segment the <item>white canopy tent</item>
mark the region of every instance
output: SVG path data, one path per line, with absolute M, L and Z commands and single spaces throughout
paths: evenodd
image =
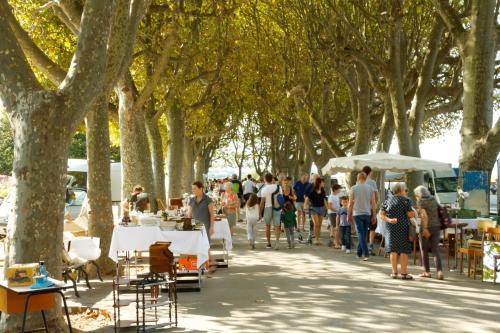
M 325 175 L 330 175 L 341 172 L 361 171 L 364 166 L 370 166 L 373 171 L 411 172 L 417 171 L 436 170 L 452 170 L 451 164 L 414 157 L 407 156 L 382 152 L 377 152 L 377 153 L 357 155 L 338 158 L 332 158 L 322 169 L 322 173 Z

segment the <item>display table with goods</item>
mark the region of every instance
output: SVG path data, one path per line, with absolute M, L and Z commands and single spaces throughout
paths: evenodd
M 65 297 L 62 291 L 72 287 L 72 286 L 60 281 L 47 277 L 36 276 L 33 284 L 22 286 L 13 286 L 10 280 L 0 282 L 0 318 L 2 314 L 23 314 L 22 328 L 21 332 L 31 332 L 44 330 L 48 333 L 48 328 L 45 315 L 45 311 L 52 310 L 56 304 L 54 294 L 61 295 L 70 333 L 72 330 L 71 324 Z M 38 312 L 40 310 L 45 328 L 39 328 L 28 331 L 25 330 L 26 323 L 26 319 L 28 312 Z M 17 274 L 28 271 L 29 269 L 20 268 Z
M 178 257 L 178 283 L 184 285 L 193 286 L 188 288 L 182 288 L 191 291 L 199 291 L 201 287 L 201 278 L 203 269 L 207 269 L 209 256 L 208 254 L 210 247 L 206 231 L 203 225 L 199 225 L 191 226 L 191 220 L 184 218 L 177 218 L 173 221 L 163 221 L 158 217 L 155 224 L 148 222 L 153 220 L 149 216 L 147 225 L 118 225 L 114 228 L 109 251 L 109 257 L 114 261 L 118 263 L 120 254 L 124 255 L 125 270 L 130 273 L 131 254 L 135 252 L 148 251 L 150 246 L 157 242 L 167 242 L 171 243 L 169 249 Z M 175 228 L 173 231 L 170 222 L 175 222 Z
M 228 268 L 229 264 L 229 253 L 233 248 L 231 232 L 227 219 L 221 217 L 217 217 L 215 221 L 214 229 L 214 233 L 211 237 L 211 246 L 214 251 L 215 245 L 215 241 L 222 241 L 222 257 L 213 251 L 212 250 L 212 256 L 213 254 L 219 268 Z

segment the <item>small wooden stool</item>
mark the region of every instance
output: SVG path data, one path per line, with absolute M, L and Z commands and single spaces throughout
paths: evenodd
M 483 258 L 484 254 L 482 249 L 473 249 L 473 275 L 474 281 L 476 278 L 476 268 L 477 260 L 475 259 Z M 480 274 L 482 280 L 483 273 L 483 269 L 482 269 Z
M 460 248 L 460 266 L 459 271 L 461 275 L 463 272 L 463 258 L 464 254 L 467 255 L 467 267 L 468 271 L 467 276 L 470 277 L 471 273 L 471 260 L 474 254 L 474 249 L 464 248 Z

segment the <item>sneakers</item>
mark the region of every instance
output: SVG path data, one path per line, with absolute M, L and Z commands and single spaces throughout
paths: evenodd
M 342 245 L 341 250 L 344 251 L 346 250 L 346 246 L 344 245 Z
M 293 241 L 291 243 L 291 247 L 292 249 L 295 248 L 295 245 Z
M 288 245 L 288 249 L 291 249 L 292 247 L 291 243 L 289 241 Z
M 270 249 L 271 248 L 272 248 L 271 244 L 269 242 L 266 246 L 266 248 Z
M 350 254 L 351 252 L 352 251 L 348 249 L 344 252 L 346 252 L 346 254 Z
M 368 261 L 369 259 L 369 257 L 363 257 L 362 261 L 363 260 L 364 261 Z
M 274 248 L 275 250 L 279 250 L 279 241 L 276 241 L 275 244 Z

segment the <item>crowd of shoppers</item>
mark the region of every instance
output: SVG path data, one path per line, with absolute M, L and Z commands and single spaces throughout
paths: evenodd
M 251 249 L 256 249 L 257 229 L 260 220 L 265 226 L 266 248 L 280 249 L 281 234 L 285 232 L 288 248 L 294 248 L 296 240 L 322 246 L 321 231 L 324 218 L 328 220 L 329 240 L 324 244 L 351 254 L 351 236 L 356 232 L 357 238 L 356 257 L 366 262 L 374 253 L 374 241 L 378 220 L 386 223 L 385 237 L 385 250 L 389 255 L 392 269 L 390 277 L 408 280 L 414 279 L 408 272 L 408 255 L 411 251 L 410 230 L 411 221 L 417 216 L 421 222 L 420 246 L 424 267 L 421 277 L 431 277 L 429 261 L 429 249 L 434 255 L 438 279 L 443 279 L 441 259 L 439 254 L 440 226 L 438 215 L 439 204 L 426 187 L 420 186 L 414 189 L 416 203 L 408 198 L 406 185 L 402 183 L 393 183 L 391 196 L 381 203 L 377 183 L 372 178 L 372 169 L 366 165 L 356 176 L 356 182 L 346 194 L 340 184 L 333 184 L 328 194 L 325 181 L 314 173 L 309 181 L 309 175 L 305 173 L 292 185 L 292 178 L 281 174 L 276 177 L 269 173 L 255 180 L 250 174 L 241 183 L 234 174 L 231 179 L 210 182 L 210 188 L 222 196 L 222 209 L 228 220 L 233 234 L 239 212 L 240 204 L 246 216 L 248 242 Z M 309 238 L 305 241 L 302 236 L 307 221 L 309 221 Z M 377 204 L 380 206 L 377 220 Z M 272 232 L 274 236 L 274 245 L 271 240 Z

